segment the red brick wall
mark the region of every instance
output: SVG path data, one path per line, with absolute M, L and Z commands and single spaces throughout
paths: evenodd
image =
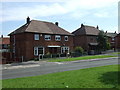
M 69 46 L 70 48 L 70 52 L 73 48 L 73 36 L 69 36 L 68 35 L 69 39 L 68 41 L 64 41 L 64 36 L 65 35 L 61 36 L 61 41 L 55 41 L 55 35 L 51 35 L 51 39 L 50 41 L 46 41 L 44 38 L 44 34 L 43 33 L 41 37 L 40 35 L 40 40 L 34 40 L 34 33 L 21 33 L 23 34 L 19 34 L 15 35 L 16 41 L 15 40 L 16 46 L 16 50 L 15 55 L 16 57 L 20 57 L 20 59 L 23 55 L 24 56 L 24 60 L 34 59 L 32 58 L 36 57 L 34 55 L 34 47 L 37 46 L 41 46 L 45 47 L 45 53 L 49 52 L 46 50 L 48 50 L 47 47 L 49 45 L 56 45 L 63 46 L 63 42 L 65 45 L 65 46 Z M 11 36 L 11 47 L 13 50 L 13 43 L 14 39 L 13 41 L 13 36 Z
M 96 36 L 90 36 L 86 35 L 88 36 L 84 35 L 78 35 L 74 36 L 74 48 L 78 46 L 80 46 L 86 51 L 88 51 L 89 47 L 88 44 L 91 43 L 97 43 Z
M 116 49 L 119 49 L 120 51 L 120 34 L 116 36 L 115 41 L 115 45 Z

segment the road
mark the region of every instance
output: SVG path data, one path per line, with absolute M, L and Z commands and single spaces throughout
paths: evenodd
M 81 69 L 85 68 L 96 67 L 100 66 L 111 65 L 118 64 L 118 58 L 110 58 L 108 59 L 98 59 L 94 61 L 94 60 L 85 61 L 81 61 L 65 62 L 58 62 L 60 63 L 56 62 L 50 62 L 38 63 L 38 65 L 34 67 L 25 68 L 27 67 L 21 68 L 7 69 L 3 69 L 2 72 L 2 79 L 6 79 L 17 78 L 22 77 L 33 76 L 45 74 L 57 72 L 59 72 L 73 70 Z

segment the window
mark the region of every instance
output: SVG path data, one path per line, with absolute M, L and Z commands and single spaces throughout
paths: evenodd
M 65 41 L 68 41 L 68 36 L 65 36 Z
M 56 35 L 55 38 L 56 41 L 60 41 L 61 40 L 61 36 L 60 35 Z
M 65 53 L 69 53 L 69 47 L 62 47 L 61 50 L 61 54 Z
M 39 34 L 34 34 L 34 40 L 39 40 Z
M 37 56 L 40 54 L 44 55 L 44 47 L 34 47 L 34 55 Z
M 112 39 L 113 42 L 115 40 L 113 36 Z
M 51 40 L 51 36 L 49 35 L 45 35 L 44 39 L 45 37 L 45 40 Z
M 38 47 L 34 47 L 34 54 L 35 56 L 38 55 Z

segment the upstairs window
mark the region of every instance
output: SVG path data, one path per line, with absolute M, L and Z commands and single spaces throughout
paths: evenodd
M 60 41 L 61 40 L 61 36 L 60 35 L 56 35 L 55 38 L 56 41 Z
M 64 37 L 65 41 L 68 41 L 68 36 L 66 36 Z
M 39 40 L 39 34 L 34 34 L 34 40 Z
M 44 39 L 45 37 L 45 40 L 51 40 L 51 35 L 45 35 Z

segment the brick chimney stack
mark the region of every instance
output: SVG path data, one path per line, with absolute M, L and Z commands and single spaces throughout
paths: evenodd
M 54 24 L 58 26 L 58 22 L 54 22 L 56 23 Z
M 98 24 L 96 28 L 99 29 Z
M 83 22 L 81 25 L 81 28 L 84 27 Z
M 31 23 L 30 22 L 30 20 L 29 15 L 26 20 L 27 24 Z
M 3 38 L 3 35 L 1 35 L 1 38 Z

